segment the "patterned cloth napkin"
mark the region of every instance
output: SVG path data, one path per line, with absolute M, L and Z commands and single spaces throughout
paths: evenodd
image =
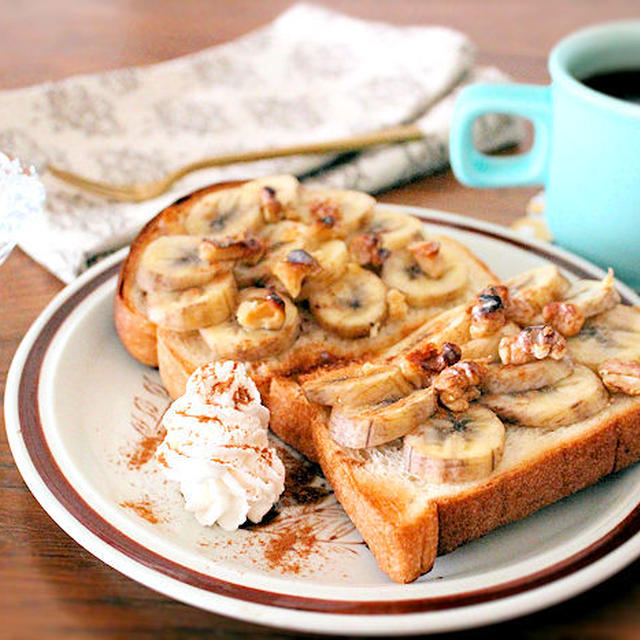
M 399 27 L 351 18 L 305 3 L 292 7 L 269 25 L 229 43 L 163 63 L 75 77 L 28 88 L 0 92 L 0 149 L 40 168 L 47 193 L 44 212 L 22 238 L 20 247 L 63 280 L 68 282 L 98 258 L 128 243 L 151 216 L 182 195 L 211 182 L 279 173 L 293 173 L 312 182 L 376 192 L 446 166 L 449 125 L 455 94 L 463 84 L 478 80 L 506 81 L 496 69 L 474 68 L 474 48 L 462 34 L 443 27 Z M 103 182 L 126 183 L 153 179 L 190 161 L 222 153 L 325 140 L 417 120 L 428 135 L 421 141 L 377 148 L 341 159 L 331 155 L 299 156 L 202 171 L 186 177 L 164 196 L 142 204 L 117 203 L 69 187 L 42 171 L 48 162 Z M 483 118 L 476 127 L 477 146 L 486 151 L 517 142 L 522 134 L 519 121 L 497 115 Z

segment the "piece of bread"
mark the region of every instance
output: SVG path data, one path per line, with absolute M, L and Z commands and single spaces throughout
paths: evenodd
M 595 299 L 606 300 L 606 310 L 589 317 L 580 331 L 566 340 L 555 331 L 554 336 L 568 346 L 565 355 L 533 362 L 550 368 L 569 367 L 557 380 L 537 385 L 533 391 L 516 391 L 506 394 L 485 393 L 469 396 L 470 407 L 487 406 L 499 413 L 506 425 L 502 456 L 491 460 L 492 469 L 478 477 L 460 481 L 422 477 L 411 471 L 411 452 L 407 458 L 407 440 L 422 428 L 381 444 L 354 449 L 337 442 L 332 425 L 333 412 L 352 401 L 346 394 L 334 402 L 327 393 L 327 381 L 346 379 L 358 386 L 358 380 L 347 366 L 272 381 L 269 400 L 284 437 L 298 443 L 300 450 L 320 464 L 336 495 L 368 545 L 382 570 L 397 582 L 411 582 L 431 568 L 437 554 L 448 553 L 464 543 L 529 514 L 640 460 L 640 309 L 618 304 L 615 292 L 602 296 L 597 282 Z M 379 365 L 398 364 L 398 356 L 430 342 L 439 347 L 450 341 L 458 341 L 464 350 L 470 324 L 469 304 L 444 313 L 377 358 Z M 561 286 L 527 291 L 527 299 L 541 303 L 532 310 L 540 313 L 547 300 L 571 295 Z M 500 365 L 497 359 L 498 345 L 484 342 L 491 366 L 513 377 L 519 365 Z M 514 335 L 502 327 L 504 342 L 521 344 L 521 337 L 531 335 L 529 328 Z M 469 411 L 458 414 L 439 408 L 435 414 L 469 416 Z M 519 408 L 511 415 L 505 404 L 505 397 Z M 372 374 L 364 372 L 361 379 L 373 382 Z M 541 280 L 558 283 L 557 277 L 546 277 Z M 355 406 L 354 416 L 368 408 Z M 547 403 L 546 411 L 540 412 L 540 402 Z M 546 424 L 550 415 L 558 426 Z M 526 362 L 520 372 L 532 371 Z M 519 314 L 527 305 L 515 305 Z M 506 358 L 502 344 L 499 357 Z M 531 421 L 524 427 L 529 410 Z
M 341 360 L 371 357 L 408 335 L 431 317 L 468 299 L 473 293 L 497 279 L 484 263 L 458 242 L 447 237 L 427 238 L 439 243 L 433 255 L 426 255 L 426 261 L 437 270 L 427 286 L 443 286 L 433 300 L 411 299 L 386 282 L 396 283 L 398 272 L 387 266 L 410 253 L 402 246 L 425 239 L 421 224 L 416 218 L 372 208 L 375 201 L 365 194 L 334 190 L 311 190 L 301 187 L 293 177 L 281 176 L 252 182 L 225 183 L 205 188 L 181 199 L 162 211 L 146 225 L 134 241 L 120 273 L 114 308 L 115 324 L 122 342 L 134 358 L 146 364 L 158 367 L 165 386 L 173 398 L 182 394 L 188 377 L 195 368 L 214 359 L 238 359 L 248 363 L 252 374 L 262 393 L 267 394 L 271 378 L 275 375 L 283 376 Z M 250 259 L 211 260 L 211 276 L 222 265 L 233 274 L 235 292 L 230 319 L 216 315 L 222 302 L 212 305 L 213 316 L 190 318 L 196 325 L 176 323 L 176 314 L 152 309 L 159 295 L 175 297 L 191 287 L 189 282 L 174 278 L 158 283 L 164 272 L 147 273 L 145 253 L 153 243 L 165 236 L 209 237 L 194 221 L 206 217 L 208 209 L 233 206 L 242 211 L 252 237 L 267 250 L 255 266 Z M 270 260 L 274 263 L 283 240 L 273 229 L 296 224 L 306 236 L 299 243 L 321 262 L 322 249 L 333 241 L 344 252 L 346 268 L 373 281 L 389 297 L 381 302 L 382 316 L 363 331 L 356 326 L 356 336 L 351 329 L 320 322 L 313 296 L 346 278 L 343 270 L 333 279 L 329 259 L 318 277 L 315 272 L 303 281 L 301 293 L 296 296 L 295 285 L 289 282 L 288 263 L 282 273 L 259 268 Z M 262 284 L 272 287 L 282 299 L 293 300 L 300 321 L 293 340 L 282 341 L 280 348 L 263 350 L 238 344 L 230 348 L 224 332 L 217 339 L 215 326 L 237 325 L 238 303 L 254 284 L 252 279 L 254 271 Z M 260 192 L 282 199 L 280 218 L 267 211 Z M 379 217 L 386 225 L 389 220 L 405 221 L 406 227 L 387 232 Z M 245 229 L 235 227 L 229 238 L 239 241 L 245 239 Z M 230 194 L 238 195 L 231 205 L 216 200 Z M 372 242 L 353 246 L 353 241 L 364 237 Z M 434 257 L 445 261 L 444 265 L 432 264 Z M 376 264 L 364 264 L 369 256 Z M 223 252 L 227 249 L 215 246 L 214 251 Z M 220 232 L 216 229 L 216 242 L 220 241 Z M 298 246 L 295 241 L 286 245 L 292 248 Z M 202 336 L 208 332 L 208 343 Z

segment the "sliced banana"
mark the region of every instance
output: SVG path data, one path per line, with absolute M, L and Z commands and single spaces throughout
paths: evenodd
M 495 394 L 512 393 L 543 388 L 555 384 L 572 373 L 574 368 L 573 362 L 567 357 L 560 360 L 546 359 L 519 365 L 512 365 L 492 364 L 488 366 L 481 382 L 481 389 L 488 393 Z
M 355 264 L 349 263 L 339 280 L 330 283 L 325 287 L 313 291 L 309 296 L 310 309 L 319 324 L 324 328 L 342 337 L 355 338 L 369 335 L 372 330 L 384 321 L 387 314 L 386 289 L 382 281 L 373 273 Z
M 199 287 L 193 287 L 179 291 L 167 291 L 159 290 L 149 292 L 147 296 L 147 310 L 149 319 L 161 328 L 177 331 L 190 331 L 222 322 L 232 314 L 235 307 L 236 287 L 233 275 L 228 272 L 219 275 L 209 282 Z
M 575 305 L 585 318 L 588 318 L 608 310 L 612 308 L 621 302 L 620 296 L 616 290 L 614 284 L 613 272 L 611 268 L 603 280 L 581 280 L 573 283 L 567 292 L 563 301 Z
M 261 301 L 274 296 L 284 304 L 284 322 L 271 325 L 281 327 L 277 329 L 264 328 L 268 323 L 263 322 L 263 328 L 259 328 L 259 324 L 252 324 L 246 321 L 247 316 L 241 311 L 240 319 L 249 325 L 258 328 L 246 328 L 240 324 L 237 317 L 233 316 L 221 324 L 200 329 L 200 334 L 213 353 L 212 359 L 258 360 L 278 354 L 290 347 L 297 338 L 300 322 L 297 308 L 285 294 L 275 293 L 272 289 L 257 288 L 249 288 L 241 291 L 238 296 L 238 309 L 247 309 L 247 303 Z
M 608 404 L 609 396 L 598 376 L 586 367 L 581 365 L 576 365 L 573 372 L 556 383 L 539 389 L 516 393 L 501 393 L 482 396 L 479 401 L 493 410 L 504 420 L 522 426 L 541 428 L 554 428 L 582 421 L 604 409 Z
M 570 286 L 568 281 L 552 263 L 523 272 L 506 281 L 505 285 L 509 288 L 511 303 L 507 309 L 508 317 L 525 326 L 537 322 L 542 309 L 547 303 L 561 299 L 565 294 Z
M 588 319 L 579 334 L 568 339 L 569 352 L 576 361 L 587 366 L 595 371 L 601 363 L 608 359 L 631 360 L 640 360 L 640 308 L 618 305 L 612 309 Z
M 258 199 L 247 198 L 243 194 L 243 189 L 239 187 L 211 192 L 198 200 L 188 212 L 185 221 L 185 227 L 188 234 L 206 236 L 213 238 L 223 238 L 244 237 L 245 233 L 257 231 L 263 225 L 263 218 Z
M 357 191 L 333 189 L 302 190 L 301 207 L 303 218 L 311 225 L 318 237 L 325 239 L 336 237 L 343 238 L 357 230 L 363 224 L 365 217 L 371 213 L 376 203 L 375 199 L 367 194 Z
M 422 222 L 412 216 L 390 210 L 376 209 L 368 216 L 361 230 L 362 233 L 369 234 L 377 234 L 381 237 L 382 245 L 385 248 L 392 251 L 407 247 L 410 243 L 424 238 L 424 228 Z
M 504 449 L 505 437 L 505 427 L 498 417 L 491 411 L 483 407 L 473 406 L 463 413 L 455 413 L 440 411 L 423 423 L 413 432 L 405 436 L 404 441 L 405 466 L 408 473 L 433 483 L 459 483 L 481 479 L 491 474 L 501 460 Z
M 388 287 L 397 289 L 404 293 L 409 303 L 415 307 L 425 307 L 442 303 L 453 299 L 466 287 L 468 279 L 468 269 L 467 264 L 452 259 L 448 254 L 447 248 L 443 247 L 440 252 L 447 267 L 440 278 L 432 278 L 424 273 L 415 258 L 408 250 L 400 249 L 392 252 L 385 261 L 382 270 L 382 280 Z
M 398 368 L 393 366 L 368 363 L 358 364 L 331 370 L 310 379 L 302 383 L 303 391 L 308 399 L 319 404 L 334 406 L 338 405 L 355 406 L 371 405 L 391 397 L 398 399 L 412 392 L 412 386 L 407 382 Z
M 211 280 L 216 274 L 229 269 L 228 264 L 212 263 L 200 256 L 201 238 L 187 235 L 168 235 L 158 237 L 147 246 L 142 254 L 136 276 L 137 285 L 145 291 L 166 290 L 180 290 L 201 285 Z
M 430 417 L 436 409 L 436 398 L 432 387 L 415 391 L 404 397 L 397 399 L 392 395 L 375 404 L 361 407 L 337 406 L 333 407 L 329 421 L 330 435 L 340 445 L 351 448 L 362 448 L 376 446 L 403 436 Z

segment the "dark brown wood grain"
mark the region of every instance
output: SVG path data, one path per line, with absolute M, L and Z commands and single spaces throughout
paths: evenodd
M 34 500 L 15 469 L 3 429 L 0 433 L 0 638 L 103 638 L 288 637 L 292 635 L 210 614 L 170 600 L 124 577 L 91 556 L 59 529 Z M 114 1 L 102 0 L 4 0 L 0 5 L 0 88 L 12 88 L 73 74 L 158 61 L 226 41 L 268 21 L 292 3 L 288 0 L 238 0 L 234 2 L 149 0 Z M 638 15 L 637 0 L 611 0 L 607 2 L 460 0 L 337 0 L 322 3 L 353 15 L 403 24 L 438 23 L 461 29 L 475 41 L 481 62 L 496 64 L 522 82 L 547 82 L 546 56 L 551 45 L 570 30 L 594 22 Z M 636 563 L 602 585 L 566 603 L 516 621 L 470 632 L 464 637 L 483 638 L 497 633 L 529 638 L 637 638 L 640 634 L 640 563 Z M 18 250 L 0 268 L 0 391 L 4 394 L 7 371 L 15 348 L 33 320 L 62 286 L 58 280 Z M 476 191 L 460 186 L 448 171 L 384 193 L 383 201 L 439 208 L 505 224 L 519 216 L 535 188 Z

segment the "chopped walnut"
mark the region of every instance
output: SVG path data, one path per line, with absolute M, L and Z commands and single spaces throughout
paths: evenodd
M 446 368 L 454 364 L 460 360 L 461 354 L 460 348 L 455 343 L 445 342 L 439 350 L 436 345 L 432 343 L 422 344 L 397 358 L 393 361 L 401 370 L 405 378 L 417 388 L 425 387 L 432 383 L 435 376 Z
M 585 321 L 585 317 L 575 304 L 568 302 L 551 302 L 544 306 L 542 314 L 545 323 L 552 325 L 555 329 L 565 336 L 568 337 L 576 335 L 581 331 Z
M 312 220 L 312 233 L 315 238 L 324 240 L 343 235 L 341 232 L 342 222 L 342 216 L 339 203 L 329 198 L 321 200 L 315 200 L 310 203 L 309 210 Z
M 277 277 L 290 295 L 295 299 L 300 293 L 303 282 L 307 276 L 318 274 L 322 268 L 314 257 L 309 253 L 302 249 L 297 249 L 289 252 L 284 260 L 277 261 L 271 268 L 272 274 Z
M 272 222 L 276 222 L 283 217 L 283 208 L 282 204 L 278 199 L 276 195 L 276 191 L 273 187 L 267 186 L 263 186 L 261 193 L 261 208 L 265 221 L 269 223 Z
M 478 398 L 481 394 L 479 387 L 482 380 L 486 373 L 486 366 L 480 363 L 469 361 L 463 361 L 446 368 L 436 376 L 433 386 L 438 395 L 440 403 L 452 411 L 466 411 L 469 407 L 469 403 Z
M 277 330 L 281 329 L 285 321 L 285 304 L 281 297 L 274 291 L 270 291 L 266 297 L 262 298 L 256 298 L 243 301 L 238 307 L 236 314 L 237 321 L 244 328 L 250 330 Z
M 640 362 L 634 361 L 625 361 L 613 359 L 604 362 L 598 367 L 598 372 L 606 388 L 615 393 L 620 392 L 632 396 L 640 396 Z
M 498 285 L 485 288 L 474 300 L 469 309 L 470 317 L 471 315 L 470 335 L 472 339 L 481 338 L 497 333 L 506 323 L 506 307 L 509 301 L 508 288 Z
M 200 243 L 199 248 L 199 257 L 203 260 L 210 263 L 240 259 L 254 262 L 258 261 L 265 251 L 265 244 L 258 238 L 247 234 L 244 238 L 240 239 L 232 237 L 221 239 L 203 238 Z
M 387 301 L 388 315 L 391 320 L 399 320 L 404 318 L 408 311 L 408 304 L 405 295 L 398 290 L 393 288 L 388 290 L 386 295 Z
M 424 273 L 431 278 L 436 279 L 440 278 L 446 270 L 446 264 L 440 251 L 441 243 L 436 240 L 430 241 L 425 240 L 412 243 L 407 247 Z
M 526 328 L 516 335 L 502 338 L 499 344 L 499 355 L 503 364 L 524 364 L 549 357 L 558 360 L 565 356 L 567 347 L 566 339 L 550 325 L 535 325 Z
M 381 268 L 385 260 L 389 254 L 389 250 L 382 246 L 382 240 L 380 234 L 358 234 L 353 237 L 349 243 L 349 249 L 356 262 L 363 266 L 369 265 L 377 269 Z

